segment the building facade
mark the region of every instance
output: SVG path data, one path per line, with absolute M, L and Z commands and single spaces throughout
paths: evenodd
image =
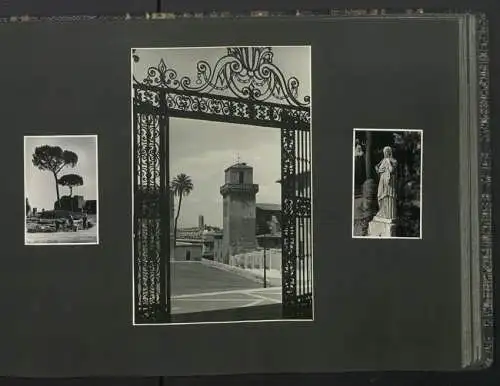
M 86 200 L 84 206 L 84 211 L 89 214 L 97 214 L 97 201 L 95 200 Z
M 247 251 L 256 249 L 257 245 L 256 232 L 256 198 L 259 188 L 258 184 L 253 184 L 253 168 L 245 163 L 237 163 L 225 169 L 225 184 L 220 187 L 220 192 L 223 198 L 223 260 L 229 262 L 229 256 L 238 253 L 243 253 Z
M 86 203 L 83 196 L 76 195 L 74 196 L 62 196 L 59 201 L 54 201 L 54 210 L 59 209 L 76 212 L 81 212 L 84 208 Z
M 175 248 L 174 260 L 179 261 L 200 261 L 202 257 L 202 245 L 198 243 L 180 242 L 178 241 Z
M 209 231 L 205 230 L 202 235 L 203 245 L 203 252 L 202 254 L 203 258 L 216 261 L 221 262 L 223 261 L 222 256 L 223 256 L 222 249 L 222 241 L 223 237 L 222 232 Z

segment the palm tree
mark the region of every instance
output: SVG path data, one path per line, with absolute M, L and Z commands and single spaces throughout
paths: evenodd
M 179 197 L 177 212 L 175 217 L 174 228 L 174 249 L 176 245 L 177 231 L 178 220 L 180 213 L 182 201 L 183 196 L 186 196 L 190 194 L 194 187 L 192 181 L 190 177 L 184 173 L 180 173 L 172 180 L 171 185 L 171 190 L 175 196 Z

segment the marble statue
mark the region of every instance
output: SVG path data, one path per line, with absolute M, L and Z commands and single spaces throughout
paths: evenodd
M 379 176 L 379 180 L 377 196 L 379 207 L 376 217 L 386 219 L 392 220 L 396 219 L 396 185 L 397 163 L 396 159 L 393 158 L 392 149 L 388 146 L 383 148 L 384 158 L 374 167 Z
M 276 234 L 279 230 L 279 223 L 275 215 L 272 215 L 271 219 L 272 220 L 268 221 L 269 228 L 269 232 L 272 234 Z

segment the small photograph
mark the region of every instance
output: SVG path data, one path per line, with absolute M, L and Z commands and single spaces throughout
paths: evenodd
M 388 129 L 354 129 L 353 138 L 353 210 L 352 233 L 353 238 L 410 239 L 422 239 L 422 154 L 423 134 L 422 130 Z
M 313 320 L 313 268 L 310 67 L 310 46 L 290 47 L 221 47 L 172 49 L 132 49 L 133 162 L 134 308 L 133 325 L 255 322 Z
M 98 231 L 98 180 L 97 135 L 70 135 L 66 136 L 24 136 L 25 211 L 25 245 L 65 245 L 98 244 L 99 240 Z

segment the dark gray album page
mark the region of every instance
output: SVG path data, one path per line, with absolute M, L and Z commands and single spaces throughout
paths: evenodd
M 234 373 L 321 372 L 355 370 L 439 370 L 459 368 L 461 347 L 458 158 L 459 143 L 458 64 L 458 23 L 452 20 L 373 18 L 314 19 L 308 17 L 287 19 L 272 18 L 145 21 L 108 21 L 4 23 L 0 27 L 2 103 L 0 107 L 3 140 L 1 201 L 3 214 L 0 292 L 2 323 L 0 334 L 0 374 L 16 376 L 183 375 Z M 134 325 L 133 193 L 134 189 L 131 87 L 132 48 L 227 47 L 235 46 L 310 46 L 310 118 L 312 201 L 294 200 L 312 204 L 312 297 L 289 295 L 296 281 L 288 281 L 285 289 L 289 306 L 312 299 L 312 313 L 294 319 L 280 313 L 274 320 L 255 320 L 147 325 Z M 419 144 L 422 161 L 420 194 L 421 223 L 415 237 L 353 237 L 353 130 L 413 130 L 422 134 Z M 62 148 L 58 156 L 64 172 L 83 176 L 83 185 L 74 187 L 68 202 L 93 221 L 93 204 L 84 205 L 72 196 L 85 196 L 96 204 L 98 235 L 91 243 L 63 245 L 25 245 L 26 218 L 33 215 L 34 197 L 26 211 L 25 170 L 33 167 L 34 148 L 26 149 L 25 136 L 97 136 L 97 155 L 87 157 L 69 142 L 36 144 Z M 50 212 L 57 192 L 51 170 L 34 170 L 47 181 L 31 188 L 35 197 L 45 188 L 51 198 L 37 205 Z M 84 217 L 73 216 L 62 221 L 66 237 L 72 229 L 77 236 L 96 228 L 78 228 Z M 56 220 L 50 218 L 29 229 L 50 231 Z M 294 75 L 294 56 L 285 60 L 286 79 Z M 80 155 L 75 167 L 63 156 L 65 149 Z M 197 69 L 195 60 L 176 70 L 180 73 Z M 92 198 L 86 181 L 96 180 L 97 196 Z M 302 244 L 298 242 L 286 251 L 300 254 Z M 61 196 L 70 196 L 68 184 L 59 187 Z M 200 136 L 184 136 L 199 147 Z M 182 211 L 196 201 L 187 195 Z M 238 154 L 229 154 L 228 163 L 238 160 Z M 146 214 L 151 233 L 155 222 Z M 87 171 L 96 162 L 98 174 Z M 389 229 L 383 219 L 377 229 Z M 174 128 L 176 117 L 166 117 Z M 271 228 L 279 221 L 269 218 Z

